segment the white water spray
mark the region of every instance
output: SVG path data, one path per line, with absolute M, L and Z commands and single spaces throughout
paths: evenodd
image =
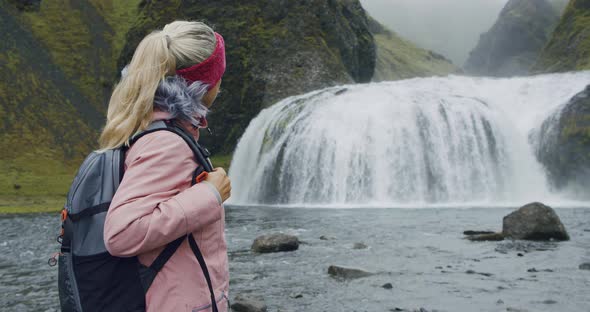
M 237 146 L 230 171 L 233 188 L 232 204 L 348 205 L 379 206 L 468 204 L 497 205 L 501 203 L 547 200 L 553 196 L 548 190 L 544 171 L 535 158 L 528 137 L 542 121 L 590 82 L 590 72 L 581 72 L 506 79 L 475 78 L 455 76 L 443 78 L 424 78 L 401 81 L 336 87 L 286 99 L 261 112 L 250 124 Z

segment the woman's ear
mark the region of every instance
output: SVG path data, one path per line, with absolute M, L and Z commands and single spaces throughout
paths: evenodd
M 202 100 L 204 105 L 208 108 L 210 108 L 211 107 L 219 92 L 220 88 L 221 80 L 219 80 L 219 82 L 211 89 L 204 95 Z

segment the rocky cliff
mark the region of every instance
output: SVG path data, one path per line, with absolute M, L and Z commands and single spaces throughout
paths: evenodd
M 476 47 L 471 53 L 464 67 L 467 73 L 475 75 L 498 76 L 510 76 L 527 74 L 550 37 L 553 30 L 558 20 L 557 10 L 546 0 L 510 0 L 502 10 L 497 21 L 488 32 L 482 35 Z
M 201 20 L 212 26 L 225 37 L 227 53 L 227 72 L 223 79 L 222 90 L 210 116 L 210 124 L 215 131 L 214 136 L 204 136 L 202 140 L 215 151 L 230 152 L 252 118 L 263 108 L 282 98 L 337 84 L 371 81 L 373 75 L 375 60 L 375 47 L 365 12 L 357 0 L 342 0 L 252 1 L 242 2 L 223 0 L 213 2 L 201 0 L 180 1 L 145 1 L 141 7 L 138 22 L 127 36 L 127 44 L 119 63 L 120 67 L 130 60 L 134 49 L 145 34 L 177 19 Z
M 590 0 L 571 0 L 560 20 L 549 42 L 542 52 L 533 69 L 535 72 L 560 72 L 576 70 L 585 70 L 590 69 Z
M 547 119 L 543 124 L 537 137 L 538 143 L 537 156 L 548 172 L 551 182 L 554 188 L 568 191 L 579 197 L 589 199 L 588 188 L 590 184 L 590 85 L 587 88 L 572 98 L 563 109 Z
M 373 80 L 378 81 L 396 80 L 417 77 L 421 77 L 441 75 L 446 75 L 452 73 L 456 73 L 460 70 L 443 56 L 434 52 L 420 48 L 409 41 L 401 37 L 396 33 L 388 29 L 369 16 L 369 25 L 375 41 L 377 55 Z

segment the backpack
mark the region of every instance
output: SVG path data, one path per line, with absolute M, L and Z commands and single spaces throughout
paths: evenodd
M 120 183 L 124 173 L 125 154 L 132 144 L 145 135 L 157 131 L 170 131 L 182 137 L 194 153 L 195 159 L 199 165 L 193 174 L 192 185 L 198 183 L 209 172 L 214 170 L 208 158 L 210 153 L 196 142 L 190 133 L 173 121 L 155 121 L 144 131 L 133 136 L 129 141 L 129 145 L 100 152 L 92 152 L 84 161 L 78 171 L 69 190 L 64 208 L 61 215 L 62 227 L 58 240 L 61 244 L 61 251 L 57 260 L 50 261 L 58 264 L 58 275 L 59 297 L 62 311 L 82 312 L 105 311 L 146 311 L 145 295 L 156 275 L 185 239 L 189 239 L 189 244 L 203 271 L 212 299 L 211 306 L 214 312 L 218 311 L 209 273 L 204 259 L 192 234 L 180 237 L 167 245 L 161 253 L 149 267 L 143 266 L 136 257 L 123 258 L 110 255 L 105 246 L 103 238 L 104 225 L 107 212 L 112 199 Z

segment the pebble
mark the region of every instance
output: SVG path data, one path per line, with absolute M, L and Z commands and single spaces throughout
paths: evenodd
M 590 263 L 583 263 L 579 265 L 579 269 L 582 270 L 590 270 Z
M 367 249 L 368 247 L 367 245 L 361 242 L 356 242 L 358 243 L 354 243 L 353 248 L 354 249 L 358 250 L 361 249 Z
M 382 288 L 387 289 L 393 289 L 393 285 L 391 283 L 387 283 L 383 285 L 382 284 Z

